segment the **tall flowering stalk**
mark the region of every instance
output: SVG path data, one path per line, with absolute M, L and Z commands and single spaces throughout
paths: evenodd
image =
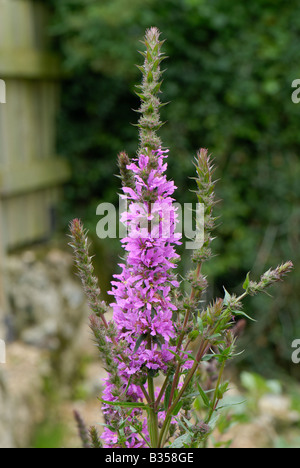
M 195 158 L 197 202 L 204 205 L 204 239 L 202 245 L 193 252 L 192 259 L 195 266 L 186 279 L 190 284 L 190 293 L 184 293 L 176 275 L 176 264 L 180 260 L 175 248 L 180 242 L 180 235 L 175 231 L 178 218 L 172 197 L 176 187 L 166 176 L 168 150 L 163 149 L 157 132 L 161 125 L 159 110 L 162 105 L 159 99 L 161 84 L 161 62 L 165 58 L 161 51 L 160 33 L 155 27 L 145 33 L 144 65 L 139 67 L 144 77 L 137 93 L 141 100 L 139 126 L 140 143 L 137 157 L 132 159 L 124 152 L 119 154 L 119 165 L 123 188 L 123 196 L 128 202 L 128 208 L 121 216 L 129 234 L 121 241 L 126 254 L 119 273 L 114 276 L 110 293 L 113 299 L 109 306 L 100 299 L 100 292 L 89 255 L 86 233 L 80 221 L 75 219 L 71 224 L 72 245 L 79 272 L 92 312 L 90 322 L 107 375 L 101 401 L 106 425 L 100 439 L 95 428 L 87 429 L 77 413 L 76 418 L 84 447 L 134 448 L 149 447 L 197 447 L 204 445 L 213 429 L 212 418 L 228 386 L 223 380 L 225 364 L 234 354 L 236 337 L 234 332 L 237 316 L 246 316 L 241 306 L 244 297 L 260 292 L 281 279 L 293 266 L 288 262 L 264 274 L 258 282 L 252 281 L 248 275 L 243 285 L 244 291 L 240 296 L 232 295 L 225 290 L 224 298 L 218 298 L 206 306 L 203 301 L 203 294 L 207 287 L 207 280 L 203 273 L 203 264 L 211 258 L 212 233 L 215 221 L 213 210 L 215 203 L 212 161 L 206 149 L 201 149 Z M 209 360 L 213 361 L 216 374 L 214 388 L 207 388 L 202 376 L 203 366 Z M 110 307 L 113 312 L 113 320 L 107 321 L 105 316 Z M 199 413 L 194 410 L 196 399 L 203 407 Z M 197 343 L 196 352 L 191 351 L 192 342 Z

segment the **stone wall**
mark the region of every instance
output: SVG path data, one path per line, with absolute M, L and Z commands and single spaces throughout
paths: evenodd
M 7 256 L 5 268 L 5 287 L 8 305 L 5 314 L 0 337 L 6 341 L 6 364 L 0 364 L 0 447 L 28 447 L 36 427 L 47 415 L 49 408 L 49 396 L 45 388 L 45 382 L 50 382 L 59 394 L 59 401 L 71 399 L 75 383 L 82 374 L 81 363 L 84 355 L 89 355 L 94 358 L 96 354 L 94 350 L 88 325 L 88 311 L 85 298 L 79 281 L 75 275 L 71 253 L 55 248 L 37 248 Z

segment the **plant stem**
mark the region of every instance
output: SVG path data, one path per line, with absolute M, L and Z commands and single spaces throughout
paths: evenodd
M 165 428 L 163 436 L 160 443 L 162 444 L 159 447 L 163 448 L 165 444 L 169 430 L 171 422 L 171 418 L 170 417 Z
M 183 341 L 185 334 L 185 330 L 189 320 L 190 312 L 189 308 L 187 308 L 185 316 L 182 331 L 178 341 L 177 347 L 177 351 L 178 351 Z M 202 264 L 200 262 L 197 267 L 196 274 L 196 278 L 199 279 L 201 272 L 201 268 Z M 192 303 L 195 297 L 196 292 L 194 288 L 193 287 L 191 292 L 190 299 L 190 303 Z
M 140 387 L 142 391 L 149 406 L 152 404 L 150 397 L 147 392 L 144 386 L 142 385 L 140 385 Z
M 170 396 L 169 407 L 171 406 L 175 391 L 178 385 L 180 374 L 181 366 L 180 361 L 177 365 L 177 366 L 173 382 Z M 185 334 L 185 330 L 188 323 L 189 318 L 190 314 L 190 310 L 188 308 L 186 311 L 182 331 L 180 336 L 178 342 L 176 350 L 178 352 L 182 344 Z M 198 280 L 200 276 L 202 264 L 198 263 L 196 271 L 196 276 Z M 193 287 L 191 292 L 190 299 L 191 304 L 195 297 L 195 293 L 196 293 L 194 288 Z
M 164 421 L 160 434 L 158 446 L 160 449 L 162 446 L 162 442 L 165 437 L 165 433 L 169 426 L 170 421 L 172 416 L 172 413 L 176 407 L 177 403 L 179 402 L 185 391 L 192 379 L 199 365 L 202 358 L 206 352 L 209 345 L 208 340 L 205 340 L 201 346 L 197 355 L 196 360 L 193 365 L 186 377 L 186 378 L 180 391 L 174 401 L 169 408 Z
M 218 403 L 217 398 L 218 390 L 221 383 L 221 380 L 223 375 L 226 362 L 226 360 L 224 359 L 221 366 L 219 374 L 218 379 L 216 386 L 212 403 L 210 411 L 207 420 L 204 422 L 207 424 L 209 423 Z
M 157 399 L 156 400 L 155 405 L 155 409 L 157 410 L 161 400 L 163 396 L 169 382 L 169 380 L 171 373 L 172 372 L 168 371 L 164 382 Z
M 155 400 L 154 381 L 152 377 L 148 376 L 148 391 L 151 404 L 150 405 L 149 416 L 148 421 L 149 435 L 150 433 L 151 447 L 154 448 L 158 448 L 158 421 L 157 412 L 155 408 Z

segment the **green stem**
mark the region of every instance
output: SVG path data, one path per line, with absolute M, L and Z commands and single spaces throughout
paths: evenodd
M 148 394 L 144 386 L 142 385 L 140 385 L 140 387 L 148 404 L 150 406 L 152 403 Z
M 171 422 L 171 418 L 170 417 L 165 428 L 163 436 L 160 442 L 161 446 L 160 444 L 159 447 L 163 448 L 165 444 L 168 434 Z
M 182 387 L 177 397 L 173 403 L 169 408 L 167 413 L 161 430 L 159 439 L 158 443 L 158 447 L 161 448 L 164 446 L 162 444 L 165 439 L 167 430 L 169 427 L 170 421 L 172 416 L 172 412 L 173 412 L 178 402 L 184 393 L 194 374 L 197 368 L 199 363 L 195 362 L 189 373 L 186 378 Z
M 247 291 L 245 292 L 236 299 L 237 302 L 241 302 L 247 295 L 248 297 L 248 293 Z
M 192 367 L 187 375 L 182 387 L 180 391 L 175 399 L 173 403 L 169 408 L 167 413 L 161 430 L 159 439 L 158 444 L 159 449 L 162 447 L 162 443 L 165 439 L 166 435 L 165 434 L 169 426 L 172 415 L 173 412 L 183 395 L 191 381 L 199 365 L 202 358 L 206 352 L 207 348 L 209 344 L 208 340 L 205 340 L 198 353 L 195 361 Z
M 157 413 L 155 409 L 155 398 L 154 381 L 152 377 L 148 376 L 148 392 L 151 403 L 149 412 L 148 421 L 148 426 L 151 444 L 151 448 L 158 448 L 158 420 Z
M 207 425 L 209 423 L 216 408 L 218 402 L 217 400 L 218 390 L 220 386 L 222 377 L 223 375 L 226 362 L 225 358 L 221 366 L 219 374 L 218 379 L 215 390 L 213 400 L 211 406 L 211 407 L 207 420 L 205 421 Z
M 161 400 L 164 394 L 166 389 L 169 382 L 169 379 L 171 374 L 170 370 L 169 370 L 166 376 L 157 399 L 155 403 L 155 409 L 157 410 L 159 406 Z
M 183 342 L 186 333 L 186 329 L 189 319 L 190 315 L 190 311 L 189 308 L 187 308 L 181 333 L 177 344 L 176 352 L 178 353 Z M 181 365 L 180 362 L 177 365 L 177 366 L 172 386 L 170 398 L 169 407 L 171 406 L 173 398 L 175 393 L 175 389 L 177 388 L 180 376 Z M 196 271 L 196 276 L 198 280 L 200 276 L 202 264 L 198 263 Z M 192 288 L 190 299 L 190 303 L 192 303 L 195 298 L 196 294 L 196 292 L 194 288 Z
M 190 315 L 190 311 L 189 308 L 187 308 L 181 333 L 177 344 L 177 350 L 178 352 L 180 348 L 186 333 L 186 326 L 187 326 Z M 196 274 L 197 279 L 199 279 L 201 272 L 201 268 L 202 264 L 200 263 L 197 265 Z M 191 292 L 190 299 L 190 303 L 192 303 L 195 298 L 196 294 L 196 292 L 194 288 L 193 287 Z

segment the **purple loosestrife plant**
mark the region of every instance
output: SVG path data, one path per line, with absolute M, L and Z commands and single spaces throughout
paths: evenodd
M 101 400 L 105 423 L 101 439 L 94 427 L 87 429 L 80 416 L 75 414 L 84 447 L 132 448 L 195 447 L 204 446 L 213 429 L 213 418 L 229 384 L 222 379 L 226 362 L 234 356 L 237 318 L 246 316 L 242 308 L 242 300 L 248 295 L 257 294 L 281 279 L 293 266 L 288 262 L 264 274 L 258 282 L 251 281 L 248 275 L 243 285 L 244 292 L 239 296 L 230 294 L 225 290 L 224 298 L 218 298 L 210 304 L 203 304 L 203 294 L 207 287 L 207 280 L 203 273 L 203 264 L 211 258 L 212 233 L 215 221 L 212 210 L 215 204 L 213 175 L 214 169 L 207 150 L 201 148 L 195 160 L 197 201 L 204 206 L 204 242 L 192 254 L 193 269 L 186 280 L 190 285 L 190 294 L 185 293 L 176 275 L 176 264 L 180 260 L 175 248 L 180 242 L 180 236 L 176 231 L 178 217 L 172 197 L 176 187 L 166 176 L 168 151 L 163 149 L 157 133 L 162 124 L 159 117 L 161 78 L 160 64 L 165 57 L 161 51 L 160 33 L 155 27 L 147 30 L 145 38 L 144 65 L 140 67 L 143 77 L 138 94 L 141 100 L 139 126 L 140 143 L 137 157 L 131 160 L 125 152 L 119 154 L 119 164 L 124 196 L 128 201 L 128 208 L 121 216 L 129 234 L 121 241 L 126 255 L 119 274 L 115 274 L 111 290 L 112 302 L 109 306 L 100 299 L 100 292 L 88 251 L 87 235 L 80 221 L 75 219 L 71 224 L 71 237 L 77 266 L 92 313 L 90 323 L 107 375 Z M 208 361 L 214 362 L 215 379 L 203 379 L 203 370 Z M 113 319 L 109 322 L 105 316 L 110 307 L 113 312 Z M 195 411 L 195 400 L 201 401 L 201 411 Z

